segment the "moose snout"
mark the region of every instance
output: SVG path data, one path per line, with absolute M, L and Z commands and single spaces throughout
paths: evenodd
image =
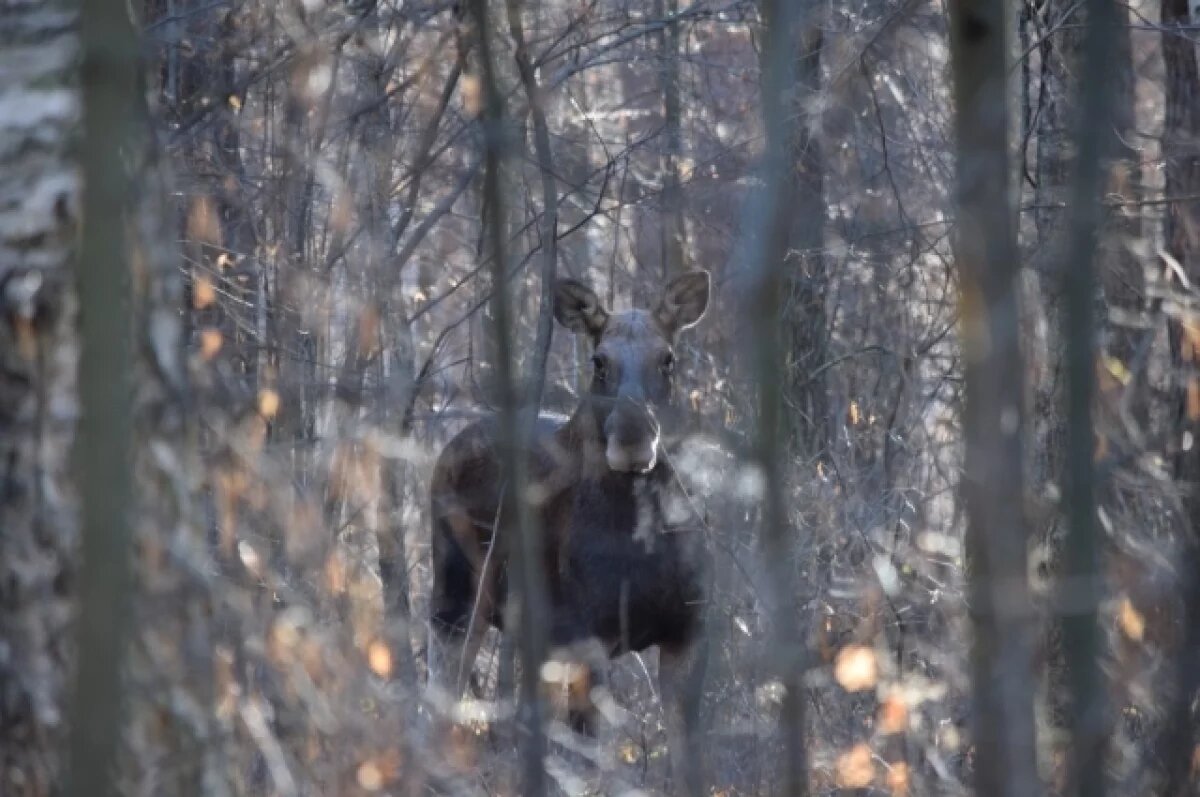
M 605 423 L 606 459 L 610 469 L 617 472 L 646 473 L 655 468 L 660 433 L 659 424 L 650 409 L 643 404 L 623 397 L 617 403 Z

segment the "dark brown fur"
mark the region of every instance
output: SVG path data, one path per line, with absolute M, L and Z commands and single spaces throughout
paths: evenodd
M 542 565 L 548 587 L 551 649 L 597 640 L 609 656 L 659 645 L 663 702 L 676 700 L 678 675 L 691 661 L 705 599 L 706 552 L 698 521 L 684 499 L 662 444 L 662 426 L 677 419 L 673 394 L 673 347 L 678 331 L 698 321 L 708 301 L 709 280 L 706 272 L 691 272 L 673 280 L 656 310 L 609 314 L 588 287 L 569 280 L 557 285 L 555 315 L 561 324 L 592 339 L 596 353 L 592 388 L 569 419 L 540 418 L 528 454 L 531 507 L 543 536 Z M 470 425 L 447 444 L 436 463 L 431 486 L 434 578 L 432 620 L 438 637 L 463 646 L 454 689 L 462 689 L 462 675 L 472 667 L 485 624 L 503 627 L 508 584 L 504 545 L 492 543 L 512 532 L 510 519 L 496 516 L 505 484 L 498 460 L 494 419 Z M 669 719 L 680 716 L 677 707 L 668 704 Z

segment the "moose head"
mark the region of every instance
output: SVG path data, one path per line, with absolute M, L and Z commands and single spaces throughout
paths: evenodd
M 700 321 L 709 302 L 711 280 L 708 271 L 694 270 L 675 277 L 667 284 L 660 300 L 653 310 L 636 309 L 618 313 L 609 312 L 591 287 L 572 279 L 559 280 L 555 289 L 554 315 L 558 322 L 575 333 L 587 335 L 593 343 L 592 380 L 587 402 L 595 420 L 595 428 L 603 441 L 606 461 L 611 471 L 637 474 L 652 471 L 658 461 L 662 419 L 669 414 L 674 394 L 675 346 L 678 333 Z

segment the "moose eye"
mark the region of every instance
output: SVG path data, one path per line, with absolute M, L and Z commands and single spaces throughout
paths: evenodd
M 604 381 L 607 375 L 607 363 L 604 357 L 597 355 L 592 358 L 592 362 L 594 370 L 594 375 L 597 380 Z
M 673 372 L 675 364 L 675 359 L 672 352 L 668 351 L 662 357 L 660 366 L 663 373 L 668 374 Z

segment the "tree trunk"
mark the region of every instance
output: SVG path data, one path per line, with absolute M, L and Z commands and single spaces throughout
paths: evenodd
M 783 338 L 786 354 L 783 386 L 787 420 L 786 429 L 791 452 L 807 460 L 820 456 L 829 443 L 827 379 L 816 371 L 826 362 L 828 335 L 825 302 L 828 280 L 825 254 L 825 212 L 821 127 L 819 95 L 822 89 L 821 70 L 822 29 L 816 5 L 807 5 L 797 20 L 798 30 L 792 38 L 795 88 L 792 111 L 796 118 L 788 145 L 791 172 L 789 228 L 784 264 Z
M 68 667 L 75 518 L 67 480 L 68 458 L 75 430 L 76 362 L 75 311 L 69 268 L 78 220 L 80 183 L 72 148 L 81 110 L 75 86 L 78 51 L 74 11 L 56 2 L 8 2 L 0 11 L 0 47 L 6 58 L 0 72 L 0 530 L 0 793 L 21 797 L 58 793 L 61 773 L 60 748 L 64 737 L 63 708 Z
M 122 673 L 126 641 L 130 631 L 130 567 L 133 517 L 132 414 L 133 382 L 131 326 L 131 259 L 125 232 L 124 211 L 130 193 L 124 162 L 114 155 L 129 144 L 133 111 L 135 41 L 131 27 L 118 3 L 85 2 L 82 17 L 84 93 L 84 223 L 81 250 L 85 255 L 76 259 L 76 285 L 80 303 L 79 401 L 81 413 L 76 452 L 81 534 L 77 668 L 70 713 L 68 795 L 117 795 L 117 758 L 124 705 Z
M 1071 680 L 1071 755 L 1067 793 L 1104 797 L 1106 768 L 1097 765 L 1108 753 L 1108 697 L 1100 663 L 1103 646 L 1097 615 L 1102 595 L 1101 536 L 1096 519 L 1095 430 L 1092 419 L 1096 362 L 1094 312 L 1096 282 L 1094 272 L 1103 215 L 1100 199 L 1104 190 L 1106 161 L 1114 140 L 1110 98 L 1116 15 L 1114 0 L 1089 0 L 1081 64 L 1090 79 L 1080 82 L 1076 117 L 1071 120 L 1078 152 L 1068 204 L 1063 288 L 1064 308 L 1062 334 L 1066 356 L 1066 402 L 1064 406 L 1067 446 L 1063 481 L 1068 531 L 1064 546 L 1058 611 L 1065 657 Z
M 535 797 L 546 793 L 547 777 L 544 762 L 547 746 L 543 733 L 539 675 L 547 647 L 547 590 L 544 574 L 537 565 L 541 544 L 541 532 L 523 499 L 527 482 L 526 462 L 520 451 L 518 385 L 514 363 L 512 295 L 505 231 L 509 217 L 503 187 L 504 163 L 509 150 L 509 132 L 493 54 L 486 0 L 476 0 L 469 6 L 477 31 L 483 105 L 480 120 L 484 150 L 483 219 L 484 244 L 481 258 L 490 261 L 492 276 L 492 326 L 489 330 L 494 337 L 499 428 L 498 452 L 502 471 L 507 474 L 506 488 L 502 492 L 501 517 L 509 519 L 497 534 L 509 534 L 505 543 L 511 569 L 518 616 L 519 655 L 522 662 L 517 719 L 520 726 L 521 793 Z
M 1172 318 L 1168 324 L 1174 374 L 1174 396 L 1179 446 L 1174 463 L 1174 475 L 1182 494 L 1185 517 L 1177 562 L 1183 585 L 1180 598 L 1183 605 L 1182 634 L 1175 660 L 1176 682 L 1158 751 L 1164 763 L 1166 783 L 1163 793 L 1171 796 L 1193 794 L 1193 750 L 1199 741 L 1192 703 L 1200 686 L 1200 541 L 1200 447 L 1194 440 L 1200 431 L 1200 407 L 1196 407 L 1200 391 L 1200 340 L 1193 310 L 1182 318 Z M 1187 0 L 1163 0 L 1161 8 L 1162 42 L 1166 83 L 1166 110 L 1162 146 L 1165 165 L 1165 193 L 1168 198 L 1200 194 L 1200 75 L 1193 43 L 1183 29 L 1190 24 Z M 1200 276 L 1200 206 L 1194 201 L 1176 201 L 1168 205 L 1165 234 L 1167 251 L 1182 267 L 1193 285 Z M 1192 445 L 1181 444 L 1190 437 Z
M 796 53 L 807 47 L 814 5 L 764 0 L 761 4 L 764 41 L 760 58 L 765 148 L 761 167 L 763 188 L 752 213 L 751 240 L 756 245 L 747 261 L 751 269 L 746 314 L 751 334 L 751 354 L 759 399 L 758 428 L 753 452 L 764 479 L 760 548 L 770 597 L 771 648 L 767 664 L 783 686 L 784 699 L 780 708 L 778 739 L 784 762 L 778 794 L 807 795 L 809 777 L 805 741 L 807 695 L 802 675 L 806 665 L 805 639 L 797 630 L 803 627 L 797 596 L 796 535 L 789 519 L 785 467 L 790 453 L 788 428 L 798 408 L 788 405 L 792 383 L 784 367 L 794 342 L 780 318 L 788 318 L 789 287 L 795 284 L 787 253 L 794 239 L 797 177 L 786 172 L 795 167 L 796 141 L 804 137 L 794 109 L 786 100 L 795 87 Z
M 1123 7 L 1118 12 L 1118 25 L 1115 32 L 1110 85 L 1113 124 L 1117 144 L 1105 153 L 1109 158 L 1105 194 L 1125 202 L 1140 198 L 1139 152 L 1128 144 L 1137 136 L 1134 85 L 1134 69 L 1129 11 Z M 1139 208 L 1115 208 L 1104 225 L 1100 239 L 1097 266 L 1107 306 L 1132 316 L 1145 311 L 1145 296 L 1142 264 L 1127 245 L 1141 236 Z M 1103 320 L 1107 352 L 1132 369 L 1140 333 L 1111 318 Z M 1134 400 L 1135 414 L 1140 420 L 1144 409 L 1138 396 Z M 1131 388 L 1146 392 L 1135 384 Z
M 663 179 L 661 199 L 661 223 L 664 281 L 684 270 L 686 261 L 686 236 L 681 169 L 682 146 L 680 72 L 680 24 L 672 21 L 659 35 L 660 65 L 663 100 L 663 140 L 661 164 Z M 655 9 L 656 16 L 665 19 L 676 16 L 680 10 L 678 0 L 659 1 Z
M 1005 4 L 999 0 L 955 0 L 950 6 L 950 38 L 956 112 L 958 225 L 954 254 L 961 277 L 961 307 L 966 396 L 963 422 L 967 451 L 961 489 L 968 518 L 966 550 L 970 575 L 969 603 L 974 632 L 971 665 L 974 694 L 975 789 L 982 796 L 1032 797 L 1040 792 L 1036 766 L 1031 667 L 1033 616 L 1027 582 L 1027 529 L 1023 515 L 1022 432 L 1023 365 L 1020 356 L 1017 299 L 1019 264 L 1009 186 Z

